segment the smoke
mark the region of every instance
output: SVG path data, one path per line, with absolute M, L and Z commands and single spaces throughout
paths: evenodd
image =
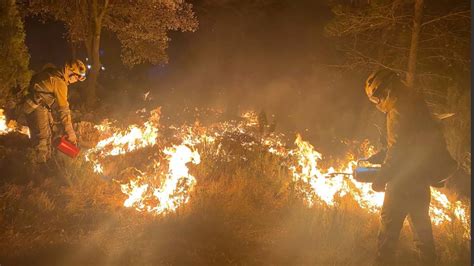
M 144 64 L 129 70 L 121 64 L 120 45 L 115 35 L 103 30 L 101 47 L 101 62 L 106 68 L 99 77 L 100 87 L 97 94 L 103 99 L 101 106 L 112 106 L 106 113 L 101 110 L 101 114 L 120 118 L 146 106 L 163 106 L 164 113 L 177 114 L 185 108 L 218 108 L 223 110 L 228 118 L 235 117 L 241 112 L 249 109 L 266 112 L 269 121 L 275 121 L 277 130 L 292 133 L 300 132 L 307 139 L 319 147 L 346 138 L 376 137 L 372 123 L 381 117 L 366 99 L 363 90 L 363 83 L 366 74 L 341 70 L 332 66 L 340 64 L 344 59 L 344 55 L 338 51 L 334 41 L 324 35 L 324 27 L 330 21 L 332 14 L 324 1 L 297 1 L 281 0 L 259 1 L 195 1 L 193 5 L 200 23 L 199 30 L 193 33 L 171 33 L 172 40 L 168 49 L 169 64 L 156 66 Z M 61 62 L 70 55 L 65 40 L 61 38 L 61 25 L 55 24 L 46 30 L 51 38 L 44 39 L 34 34 L 38 28 L 45 28 L 43 24 L 32 20 L 27 23 L 27 41 L 32 49 L 32 66 L 39 67 L 46 62 Z M 71 102 L 73 109 L 82 103 L 78 93 L 82 88 L 71 88 Z M 45 53 L 43 47 L 54 44 L 63 48 L 53 49 L 55 53 Z M 150 99 L 144 102 L 143 95 L 150 91 Z M 61 46 L 54 41 L 59 38 Z M 32 43 L 44 45 L 39 48 Z
M 200 22 L 199 31 L 192 33 L 171 33 L 172 40 L 168 49 L 169 63 L 165 65 L 141 65 L 129 70 L 120 63 L 120 48 L 113 34 L 103 33 L 102 62 L 107 68 L 101 74 L 100 81 L 104 88 L 98 94 L 114 108 L 108 114 L 123 118 L 125 114 L 146 107 L 163 106 L 163 114 L 169 114 L 169 120 L 176 120 L 183 110 L 214 108 L 223 110 L 226 119 L 238 117 L 240 113 L 249 109 L 265 113 L 269 122 L 276 122 L 276 130 L 292 136 L 298 132 L 322 151 L 334 149 L 344 139 L 357 139 L 369 137 L 377 141 L 377 132 L 372 124 L 381 119 L 381 115 L 369 103 L 364 94 L 363 85 L 366 73 L 342 70 L 333 66 L 342 63 L 345 56 L 338 51 L 333 41 L 324 35 L 324 27 L 331 18 L 331 10 L 321 1 L 264 1 L 263 7 L 254 1 L 200 1 L 193 4 Z M 149 91 L 150 98 L 144 102 L 143 95 Z
M 148 71 L 148 84 L 158 103 L 166 108 L 176 109 L 185 106 L 205 106 L 221 108 L 231 116 L 248 109 L 265 112 L 272 119 L 276 121 L 278 130 L 293 132 L 302 132 L 312 141 L 328 142 L 333 138 L 347 138 L 367 134 L 365 122 L 361 116 L 363 112 L 370 113 L 370 107 L 363 91 L 363 81 L 365 77 L 359 73 L 345 72 L 330 66 L 339 63 L 343 57 L 337 50 L 332 41 L 324 36 L 323 28 L 330 18 L 330 11 L 324 4 L 313 1 L 282 1 L 265 8 L 250 8 L 245 0 L 232 6 L 218 5 L 197 6 L 200 29 L 192 34 L 173 34 L 171 46 L 168 50 L 170 61 L 168 65 L 155 67 Z

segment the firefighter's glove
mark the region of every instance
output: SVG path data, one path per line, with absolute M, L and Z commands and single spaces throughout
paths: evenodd
M 368 158 L 367 159 L 368 162 L 372 164 L 382 164 L 386 156 L 386 149 L 383 149 Z
M 69 141 L 74 144 L 77 145 L 77 137 L 74 131 L 70 131 L 68 132 L 67 133 L 67 137 L 68 141 Z
M 77 143 L 77 138 L 73 128 L 71 119 L 70 110 L 68 105 L 62 107 L 61 108 L 60 106 L 58 110 L 60 119 L 65 131 L 67 134 L 67 139 L 71 142 L 75 144 Z
M 377 192 L 384 192 L 385 190 L 385 185 L 387 184 L 379 179 L 376 179 L 372 184 L 372 190 L 376 191 Z

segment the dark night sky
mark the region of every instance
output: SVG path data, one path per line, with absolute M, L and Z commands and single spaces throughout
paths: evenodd
M 26 37 L 26 43 L 31 55 L 30 62 L 30 66 L 35 72 L 43 65 L 50 62 L 59 65 L 70 55 L 70 52 L 66 41 L 63 37 L 64 31 L 62 24 L 55 22 L 41 23 L 35 18 L 27 18 L 25 23 Z
M 305 137 L 317 143 L 323 143 L 344 137 L 350 138 L 367 136 L 373 129 L 367 130 L 364 117 L 373 113 L 363 91 L 364 74 L 345 72 L 326 66 L 342 62 L 342 57 L 332 40 L 324 36 L 324 26 L 331 18 L 331 13 L 324 1 L 282 1 L 265 9 L 249 10 L 238 6 L 234 8 L 202 6 L 202 1 L 195 2 L 195 9 L 200 23 L 199 30 L 194 33 L 171 33 L 172 41 L 168 50 L 169 64 L 162 66 L 141 65 L 129 70 L 120 64 L 120 46 L 111 34 L 105 32 L 102 39 L 102 61 L 106 68 L 101 78 L 106 98 L 117 99 L 117 94 L 122 96 L 119 101 L 124 111 L 136 110 L 141 103 L 138 96 L 151 89 L 156 104 L 171 112 L 186 106 L 204 106 L 221 107 L 231 113 L 247 109 L 264 110 L 270 114 L 275 114 L 279 130 L 304 132 Z M 26 21 L 27 42 L 31 55 L 31 66 L 35 70 L 48 61 L 59 64 L 70 55 L 68 46 L 64 38 L 64 28 L 58 23 L 42 24 L 31 18 Z

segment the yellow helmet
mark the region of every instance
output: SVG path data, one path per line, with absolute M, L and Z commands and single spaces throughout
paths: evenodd
M 387 92 L 388 85 L 392 82 L 393 78 L 398 76 L 396 72 L 386 69 L 382 69 L 374 72 L 367 78 L 365 86 L 365 91 L 370 101 L 376 104 L 380 103 L 384 94 Z
M 84 81 L 86 78 L 86 71 L 87 69 L 85 65 L 81 60 L 75 59 L 76 60 L 71 60 L 66 63 L 66 67 L 72 74 L 69 75 L 77 75 L 79 81 Z

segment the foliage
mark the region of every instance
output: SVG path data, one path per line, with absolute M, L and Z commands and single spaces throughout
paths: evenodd
M 41 15 L 45 18 L 52 18 L 64 22 L 67 28 L 67 36 L 69 41 L 73 43 L 83 43 L 89 48 L 91 40 L 94 36 L 94 23 L 97 23 L 98 16 L 102 16 L 102 27 L 116 34 L 122 46 L 122 59 L 126 65 L 131 66 L 145 62 L 154 64 L 166 62 L 167 58 L 165 51 L 170 40 L 168 31 L 194 31 L 197 26 L 197 21 L 192 10 L 192 5 L 183 1 L 168 0 L 164 1 L 155 0 L 151 1 L 101 1 L 83 0 L 53 1 L 29 1 L 28 8 L 34 14 Z
M 166 33 L 171 30 L 192 31 L 196 30 L 197 25 L 197 21 L 192 10 L 192 5 L 181 1 L 143 1 L 134 1 L 134 6 L 130 8 L 130 3 L 127 1 L 120 3 L 115 3 L 110 7 L 113 9 L 105 19 L 105 28 L 115 32 L 122 45 L 122 58 L 125 64 L 129 66 L 145 62 L 156 64 L 167 61 L 166 49 L 170 40 Z
M 340 48 L 348 57 L 347 66 L 351 67 L 378 68 L 383 66 L 405 74 L 408 61 L 408 51 L 410 47 L 411 35 L 411 29 L 413 18 L 413 0 L 399 0 L 393 1 L 380 0 L 371 1 L 367 4 L 353 6 L 341 3 L 343 1 L 332 1 L 335 18 L 326 26 L 326 31 L 329 36 L 338 37 Z M 434 76 L 439 75 L 444 77 L 457 71 L 468 71 L 470 64 L 469 52 L 470 42 L 470 7 L 467 1 L 459 0 L 455 1 L 443 1 L 429 2 L 425 4 L 418 60 L 418 65 L 421 69 L 420 75 Z
M 0 105 L 13 88 L 23 88 L 27 86 L 31 77 L 31 73 L 28 68 L 29 62 L 29 54 L 25 42 L 25 34 L 23 24 L 14 0 L 6 0 L 0 2 L 0 56 L 2 59 L 0 63 Z

